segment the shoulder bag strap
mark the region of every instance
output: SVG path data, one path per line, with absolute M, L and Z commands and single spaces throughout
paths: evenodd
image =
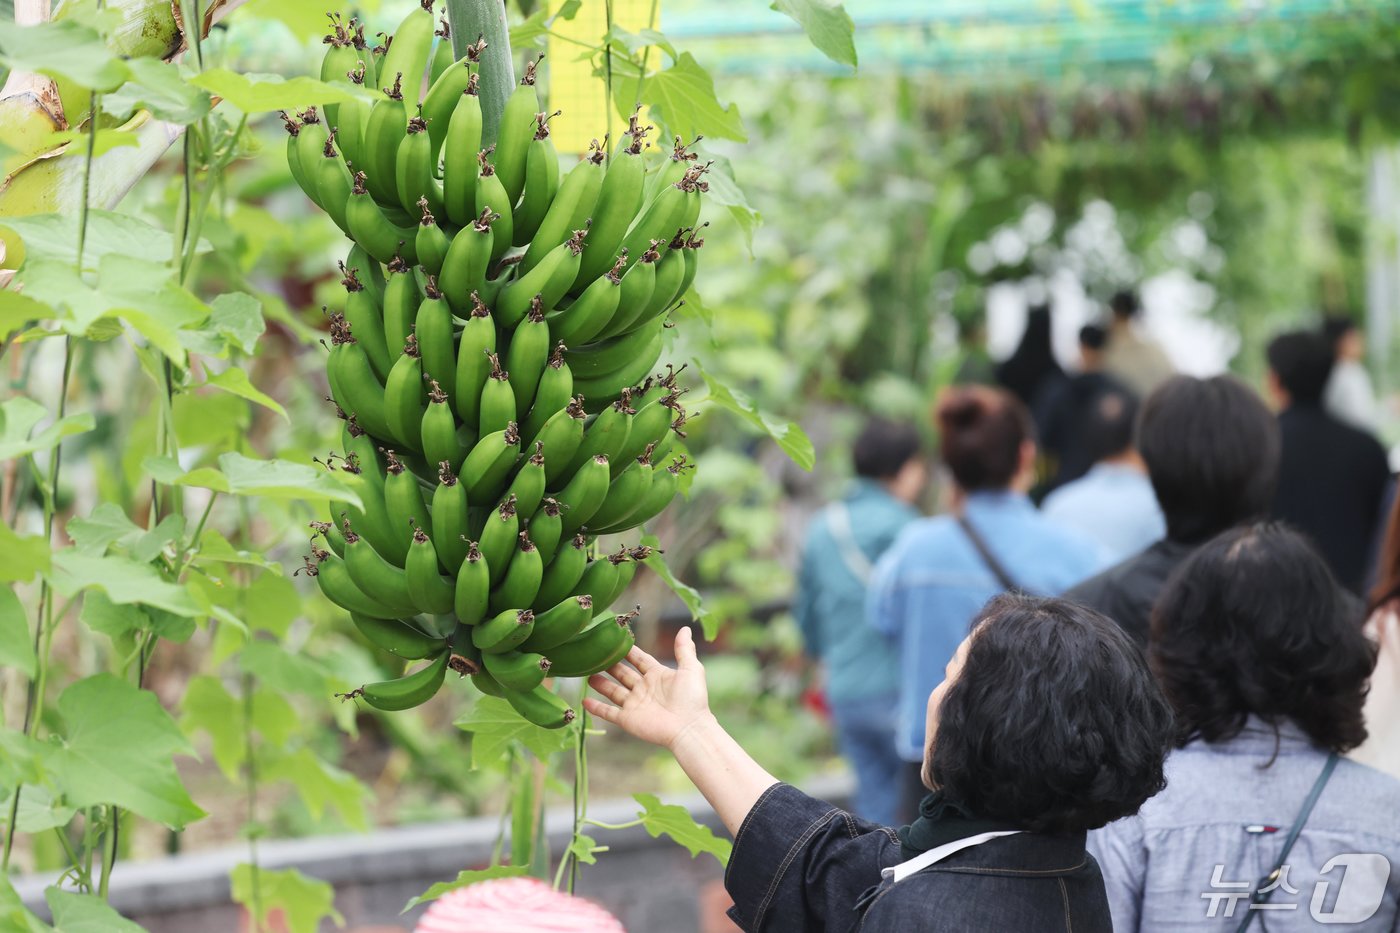
M 1278 859 L 1272 871 L 1260 880 L 1250 898 L 1251 905 L 1267 903 L 1276 889 L 1261 891 L 1273 884 L 1280 878 L 1289 853 L 1322 793 L 1338 763 L 1339 757 L 1334 751 L 1329 757 L 1302 806 L 1286 837 Z M 1255 911 L 1251 909 L 1246 913 L 1235 933 L 1244 933 L 1249 927 L 1255 915 Z
M 1004 590 L 1011 592 L 1022 592 L 1018 584 L 992 552 L 985 541 L 964 515 L 958 514 L 955 519 L 985 565 L 992 573 Z
M 827 511 L 827 525 L 845 566 L 860 583 L 868 585 L 873 569 L 871 562 L 855 542 L 850 519 L 850 511 L 845 502 L 841 501 L 832 504 Z

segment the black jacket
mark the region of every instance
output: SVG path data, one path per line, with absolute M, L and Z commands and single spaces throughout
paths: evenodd
M 1273 512 L 1274 516 L 1293 525 L 1311 537 L 1341 583 L 1359 594 L 1366 576 L 1368 559 L 1389 474 L 1386 452 L 1375 438 L 1342 422 L 1315 405 L 1294 405 L 1279 415 L 1281 438 L 1280 472 Z
M 736 903 L 729 915 L 746 933 L 1055 933 L 1112 933 L 1108 903 L 1098 865 L 1085 849 L 1085 836 L 1057 837 L 1025 833 L 1002 837 L 961 851 L 895 885 L 881 881 L 881 869 L 904 861 L 895 831 L 868 823 L 782 783 L 768 789 L 741 825 L 726 873 L 726 888 Z
M 1143 647 L 1147 645 L 1151 610 L 1168 577 L 1194 550 L 1196 545 L 1163 539 L 1137 554 L 1076 585 L 1064 594 L 1065 598 L 1101 612 L 1117 623 Z

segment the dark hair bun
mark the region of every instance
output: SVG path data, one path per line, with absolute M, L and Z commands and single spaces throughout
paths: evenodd
M 990 405 L 986 393 L 973 387 L 961 387 L 950 391 L 939 403 L 936 414 L 940 430 L 946 433 L 973 428 L 989 414 Z
M 1033 435 L 1029 414 L 1017 398 L 1004 390 L 983 386 L 961 386 L 950 389 L 938 402 L 935 417 L 940 433 L 940 453 L 958 484 L 965 491 L 1006 488 L 1019 470 L 1021 444 Z

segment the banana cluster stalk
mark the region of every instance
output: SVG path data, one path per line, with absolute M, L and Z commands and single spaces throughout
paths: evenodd
M 361 25 L 332 15 L 321 79 L 381 89 L 373 105 L 356 102 L 287 116 L 288 160 L 297 183 L 354 242 L 340 266 L 346 299 L 330 316 L 328 383 L 343 429 L 344 450 L 326 463 L 360 497 L 360 509 L 333 508 L 316 532 L 305 569 L 369 642 L 406 661 L 426 662 L 405 676 L 347 693 L 385 711 L 411 708 L 434 696 L 450 669 L 544 728 L 564 726 L 575 712 L 549 688 L 547 678 L 588 676 L 622 660 L 632 645 L 631 614 L 608 611 L 651 551 L 637 546 L 594 557 L 594 538 L 634 528 L 658 515 L 673 499 L 687 464 L 678 446 L 686 419 L 673 366 L 658 374 L 665 326 L 696 275 L 705 168 L 678 139 L 670 157 L 650 169 L 642 153 L 646 130 L 633 115 L 626 145 L 607 161 L 600 145 L 562 174 L 531 65 L 507 102 L 495 147 L 483 147 L 478 85 L 482 40 L 452 62 L 445 24 L 436 30 L 431 0 L 425 0 L 381 48 L 368 48 Z

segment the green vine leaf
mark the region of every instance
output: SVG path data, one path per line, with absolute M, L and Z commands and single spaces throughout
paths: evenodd
M 660 540 L 653 534 L 642 535 L 640 545 L 652 548 L 652 553 L 642 563 L 651 569 L 672 592 L 684 603 L 691 614 L 692 621 L 700 623 L 706 639 L 711 640 L 717 635 L 720 621 L 703 604 L 702 598 L 698 591 L 676 578 L 666 561 L 660 547 Z
M 171 234 L 132 215 L 97 209 L 89 209 L 84 246 L 84 269 L 97 269 L 102 259 L 113 254 L 154 263 L 167 263 L 174 250 L 174 240 Z M 0 218 L 0 225 L 14 231 L 23 241 L 28 258 L 24 265 L 22 279 L 28 283 L 33 269 L 41 263 L 34 257 L 43 257 L 43 263 L 52 263 L 70 274 L 77 260 L 76 248 L 78 224 L 77 212 Z M 200 253 L 212 251 L 212 245 L 202 237 L 197 247 Z
M 133 632 L 151 631 L 161 638 L 178 643 L 187 642 L 197 628 L 193 618 L 153 608 L 146 608 L 133 604 L 116 604 L 101 591 L 93 591 L 84 596 L 80 620 L 94 631 L 104 634 L 115 640 L 119 640 Z
M 192 486 L 240 496 L 257 496 L 266 498 L 319 501 L 326 500 L 348 503 L 358 508 L 361 504 L 357 494 L 343 485 L 328 472 L 311 466 L 280 460 L 256 460 L 231 451 L 217 458 L 218 468 L 200 468 L 187 472 L 175 461 L 169 458 L 151 457 L 143 461 L 143 468 L 158 482 L 171 485 Z
M 710 392 L 705 400 L 737 415 L 750 424 L 770 436 L 789 457 L 802 469 L 810 471 L 815 465 L 815 452 L 810 440 L 800 426 L 793 422 L 784 422 L 763 411 L 754 400 L 741 390 L 729 388 L 702 369 L 701 373 Z
M 30 834 L 44 832 L 67 825 L 73 818 L 77 811 L 74 807 L 66 805 L 62 799 L 40 784 L 27 784 L 22 789 L 16 816 L 16 826 L 19 831 Z M 4 802 L 6 809 L 12 800 L 8 799 Z
M 278 911 L 288 933 L 316 933 L 323 918 L 329 918 L 338 926 L 344 926 L 344 918 L 334 907 L 334 887 L 327 882 L 309 877 L 294 869 L 273 871 L 246 863 L 235 866 L 230 876 L 232 896 L 235 902 L 243 905 L 251 914 L 254 910 L 254 888 L 257 893 L 256 902 L 262 911 L 254 920 L 255 927 L 270 926 L 269 920 Z
M 98 896 L 80 894 L 53 887 L 45 889 L 45 899 L 53 916 L 54 933 L 145 933 L 144 928 L 124 918 Z
M 727 208 L 743 235 L 751 258 L 754 231 L 762 222 L 762 215 L 749 204 L 745 195 L 735 180 L 732 165 L 726 157 L 706 155 L 706 161 L 711 162 L 710 170 L 704 178 L 709 185 L 708 202 Z
M 240 292 L 220 294 L 210 303 L 211 317 L 200 329 L 181 331 L 182 343 L 189 352 L 224 359 L 229 357 L 231 350 L 236 349 L 246 354 L 252 354 L 265 329 L 262 302 L 253 296 Z
M 64 19 L 21 27 L 10 24 L 0 37 L 0 60 L 16 70 L 27 70 L 70 81 L 84 88 L 104 92 L 116 90 L 128 77 L 129 71 L 123 62 L 113 53 L 97 30 L 72 19 Z
M 522 718 L 505 700 L 485 695 L 478 697 L 470 712 L 455 721 L 453 725 L 473 735 L 471 751 L 473 770 L 491 766 L 504 761 L 512 743 L 518 741 L 538 758 L 544 761 L 550 755 L 572 746 L 576 739 L 578 720 L 560 729 L 544 729 Z
M 321 820 L 328 806 L 336 809 L 346 824 L 359 831 L 367 831 L 369 826 L 364 803 L 370 790 L 354 776 L 321 759 L 308 748 L 303 747 L 289 754 L 282 755 L 264 750 L 260 757 L 260 772 L 265 779 L 271 781 L 283 780 L 293 785 L 313 819 Z
M 111 602 L 122 604 L 138 603 L 166 610 L 177 615 L 196 617 L 205 614 L 205 609 L 185 587 L 167 581 L 153 565 L 116 555 L 103 556 L 82 553 L 74 549 L 62 549 L 53 556 L 53 564 L 48 577 L 55 590 L 65 596 L 72 597 L 82 590 L 94 588 L 104 592 Z
M 20 783 L 34 785 L 43 779 L 42 759 L 47 746 L 18 730 L 0 728 L 0 788 L 11 788 Z
M 30 636 L 28 622 L 24 608 L 18 597 L 10 587 L 0 588 L 0 666 L 16 669 L 28 678 L 34 678 L 36 658 Z
M 665 834 L 687 849 L 693 857 L 703 852 L 713 855 L 723 866 L 727 866 L 733 845 L 728 840 L 718 837 L 708 828 L 697 823 L 685 808 L 677 805 L 663 804 L 654 794 L 633 794 L 633 798 L 644 808 L 638 816 L 647 832 L 654 837 Z
M 181 76 L 177 65 L 154 58 L 141 57 L 127 60 L 126 65 L 130 73 L 128 82 L 116 91 L 103 96 L 102 101 L 103 110 L 121 118 L 138 109 L 145 109 L 161 120 L 181 125 L 191 125 L 210 112 L 212 105 L 211 97 L 205 92 L 186 83 Z
M 90 431 L 95 428 L 95 418 L 89 413 L 74 414 L 56 421 L 32 436 L 33 428 L 49 415 L 48 409 L 27 397 L 17 396 L 0 405 L 0 461 L 52 449 L 66 437 Z
M 214 761 L 229 781 L 236 781 L 245 758 L 245 742 L 242 703 L 230 693 L 217 678 L 205 674 L 190 679 L 180 704 L 181 716 L 179 723 L 183 732 L 189 737 L 202 730 L 209 736 Z
M 380 95 L 371 90 L 354 89 L 348 84 L 329 84 L 312 78 L 301 76 L 285 79 L 278 75 L 262 74 L 241 74 L 222 68 L 213 68 L 188 79 L 188 83 L 206 90 L 247 114 L 284 110 L 289 112 L 327 103 L 349 103 L 359 100 L 370 104 Z
M 206 814 L 189 798 L 172 761 L 175 755 L 194 755 L 193 749 L 154 694 L 111 674 L 99 674 L 70 684 L 59 697 L 58 710 L 65 725 L 58 745 L 46 753 L 45 764 L 69 805 L 79 808 L 111 803 L 177 830 Z
M 483 869 L 462 870 L 454 881 L 437 883 L 431 886 L 423 893 L 410 899 L 400 913 L 406 912 L 423 903 L 429 902 L 453 891 L 481 882 L 501 878 L 522 877 L 528 873 L 528 866 L 498 865 Z
M 653 117 L 664 123 L 669 133 L 690 139 L 698 135 L 744 142 L 747 138 L 737 104 L 722 105 L 717 98 L 712 77 L 689 52 L 683 52 L 669 67 L 647 75 L 643 81 L 639 62 L 614 54 L 614 102 L 620 113 L 629 115 L 637 101 L 650 107 Z
M 833 61 L 857 68 L 857 55 L 854 39 L 854 22 L 841 4 L 831 3 L 826 0 L 774 0 L 770 8 L 789 16 L 800 25 L 816 48 Z
M 205 384 L 253 402 L 275 412 L 290 424 L 290 419 L 285 409 L 274 399 L 253 386 L 244 370 L 234 367 L 209 378 Z
M 11 335 L 24 329 L 31 322 L 51 319 L 55 312 L 50 306 L 29 296 L 12 289 L 0 289 L 0 341 L 7 341 Z
M 5 554 L 5 560 L 0 562 L 0 583 L 27 582 L 39 574 L 48 574 L 51 569 L 51 553 L 48 541 L 41 535 L 19 535 L 7 525 L 0 523 L 0 554 Z
M 583 833 L 576 833 L 566 851 L 566 855 L 570 855 L 578 862 L 582 864 L 597 864 L 596 853 L 606 852 L 610 847 L 598 845 L 595 839 Z
M 26 908 L 13 886 L 8 874 L 0 873 L 0 928 L 15 933 L 52 933 L 52 928 L 38 919 L 35 915 Z

